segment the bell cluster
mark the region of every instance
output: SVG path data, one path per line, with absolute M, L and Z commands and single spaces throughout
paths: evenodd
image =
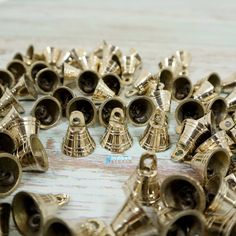
M 51 236 L 57 235 L 68 236 L 123 236 L 127 235 L 148 236 L 156 235 L 165 236 L 236 236 L 236 168 L 234 160 L 236 139 L 236 74 L 233 74 L 223 81 L 217 73 L 211 73 L 193 84 L 189 76 L 189 68 L 192 56 L 186 51 L 177 51 L 171 56 L 162 60 L 158 65 L 158 73 L 153 74 L 143 68 L 142 58 L 134 48 L 125 56 L 119 48 L 104 41 L 90 53 L 79 48 L 66 51 L 53 47 L 47 47 L 39 54 L 31 44 L 25 53 L 16 53 L 5 69 L 0 69 L 0 164 L 0 198 L 4 198 L 13 193 L 20 184 L 23 172 L 46 172 L 49 167 L 47 154 L 39 138 L 39 129 L 48 129 L 55 126 L 64 118 L 68 120 L 68 128 L 62 142 L 62 153 L 70 157 L 85 157 L 92 154 L 97 146 L 88 128 L 98 122 L 105 130 L 99 142 L 102 147 L 113 153 L 123 153 L 133 145 L 133 139 L 128 127 L 128 123 L 137 126 L 146 126 L 139 140 L 140 146 L 148 152 L 141 155 L 137 168 L 124 185 L 124 189 L 127 197 L 125 203 L 109 225 L 99 219 L 86 219 L 81 222 L 70 222 L 57 216 L 58 209 L 69 202 L 69 196 L 65 194 L 38 194 L 25 191 L 18 192 L 13 198 L 12 204 L 0 203 L 0 235 L 8 235 L 11 211 L 16 228 L 24 236 L 40 235 Z M 171 146 L 168 131 L 169 116 L 172 101 L 178 104 L 175 110 L 176 132 L 179 136 L 170 160 L 192 168 L 195 176 L 180 173 L 170 175 L 161 182 L 158 173 L 158 163 L 155 153 L 167 150 Z M 19 101 L 34 101 L 30 116 L 21 116 L 26 110 Z

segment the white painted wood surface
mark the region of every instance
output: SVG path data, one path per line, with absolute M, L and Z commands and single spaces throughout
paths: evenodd
M 61 0 L 56 1 L 50 0 L 32 1 L 14 0 L 0 0 L 0 67 L 4 67 L 16 51 L 24 51 L 29 44 L 33 43 L 38 50 L 50 45 L 68 49 L 75 47 L 81 47 L 91 51 L 104 39 L 118 46 L 126 53 L 130 47 L 137 48 L 143 59 L 146 68 L 153 72 L 157 72 L 157 64 L 162 57 L 168 56 L 178 49 L 187 49 L 192 53 L 193 59 L 190 71 L 190 77 L 195 81 L 210 72 L 217 71 L 223 78 L 235 71 L 236 45 L 236 4 L 235 0 L 218 1 L 190 1 L 186 0 L 176 1 L 167 0 L 139 1 L 109 0 L 97 1 L 75 0 L 71 1 Z M 105 164 L 106 160 L 111 154 L 99 146 L 99 139 L 105 129 L 97 126 L 89 129 L 97 144 L 96 152 L 89 157 L 82 159 L 72 159 L 62 155 L 60 149 L 61 141 L 67 128 L 67 124 L 65 120 L 50 130 L 40 132 L 40 137 L 48 152 L 50 163 L 50 170 L 44 174 L 24 174 L 22 182 L 17 191 L 24 190 L 42 193 L 55 193 L 64 192 L 71 195 L 71 202 L 60 213 L 66 219 L 80 220 L 85 217 L 98 217 L 110 222 L 125 200 L 125 196 L 122 190 L 122 186 L 135 167 L 143 150 L 139 146 L 137 141 L 144 128 L 130 127 L 130 131 L 134 138 L 134 146 L 124 154 L 132 160 L 124 163 L 120 162 Z M 190 172 L 188 168 L 170 161 L 170 153 L 177 139 L 174 129 L 175 125 L 173 118 L 174 106 L 172 106 L 172 111 L 170 115 L 170 125 L 171 149 L 165 152 L 157 154 L 159 167 L 160 180 L 174 172 Z M 18 235 L 12 223 L 10 236 Z M 13 195 L 0 201 L 11 201 Z M 26 103 L 28 112 L 33 103 Z

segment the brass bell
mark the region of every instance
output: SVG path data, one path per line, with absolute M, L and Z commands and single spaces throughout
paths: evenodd
M 15 81 L 18 82 L 19 79 L 26 73 L 27 73 L 27 68 L 24 62 L 23 62 L 19 60 L 12 60 L 12 61 L 8 63 L 7 68 L 7 70 L 11 72 L 14 76 L 15 77 Z
M 11 205 L 7 203 L 0 203 L 0 235 L 3 236 L 8 236 L 9 234 L 10 214 L 11 216 Z
M 236 107 L 236 88 L 234 88 L 232 92 L 225 98 L 227 104 L 228 112 L 234 112 Z
M 153 101 L 150 97 L 144 96 L 138 96 L 133 99 L 130 102 L 127 107 L 127 116 L 130 122 L 136 126 L 145 126 L 149 121 L 152 115 L 155 110 L 155 105 Z
M 31 112 L 32 116 L 39 120 L 41 129 L 48 129 L 52 127 L 58 123 L 60 119 L 61 115 L 61 108 L 60 104 L 57 100 L 57 99 L 51 96 L 43 96 L 35 102 L 34 106 Z
M 126 122 L 124 111 L 120 108 L 114 108 L 111 113 L 110 120 L 109 118 L 109 123 L 104 134 L 103 135 L 100 141 L 102 147 L 114 153 L 122 153 L 129 149 L 132 145 L 133 140 L 132 139 L 131 135 L 129 133 L 128 128 Z
M 17 150 L 16 155 L 19 159 L 23 170 L 25 172 L 45 172 L 47 171 L 49 166 L 48 161 L 48 157 L 43 145 L 37 135 L 33 134 L 30 135 L 30 136 L 26 138 L 26 140 Z
M 224 93 L 231 93 L 234 88 L 236 84 L 236 74 L 235 72 L 233 73 L 226 78 L 226 79 L 222 81 L 222 89 Z
M 31 65 L 29 70 L 29 74 L 34 82 L 35 81 L 36 77 L 38 73 L 39 72 L 44 69 L 47 68 L 48 68 L 48 64 L 46 62 L 42 61 L 37 61 L 35 62 Z
M 71 51 L 62 51 L 56 63 L 56 68 L 61 69 L 63 70 L 64 64 L 68 64 L 69 65 L 73 63 L 75 59 L 72 54 Z
M 141 205 L 148 206 L 155 204 L 159 199 L 160 197 L 160 187 L 158 182 L 157 169 L 157 160 L 155 154 L 148 153 L 144 153 L 140 158 L 138 166 L 134 172 L 127 181 L 124 186 L 127 191 L 128 195 L 132 195 L 132 197 L 138 201 Z
M 75 67 L 74 66 L 67 63 L 64 63 L 62 67 L 62 71 L 63 79 L 62 84 L 65 86 L 69 85 L 75 82 L 76 80 L 79 76 L 81 72 L 81 70 Z
M 16 190 L 21 181 L 22 175 L 22 170 L 21 165 L 17 158 L 8 153 L 0 153 L 0 198 L 6 197 Z
M 61 106 L 62 112 L 62 116 L 65 117 L 66 117 L 66 108 L 70 100 L 72 100 L 75 96 L 72 90 L 69 88 L 65 86 L 60 86 L 54 90 L 52 96 L 56 98 L 59 102 Z
M 208 112 L 202 117 L 197 120 L 208 128 L 208 130 L 210 130 L 212 134 L 216 132 L 216 125 L 213 112 L 211 111 L 213 110 L 209 110 L 209 112 Z
M 171 103 L 171 92 L 167 90 L 161 89 L 159 89 L 155 91 L 154 96 L 157 103 L 158 107 L 160 107 L 163 111 L 168 112 L 170 111 Z
M 40 127 L 40 123 L 35 117 L 29 116 L 27 117 L 23 117 L 22 121 L 24 125 L 25 131 L 26 136 L 29 137 L 33 134 L 38 135 Z
M 70 114 L 74 111 L 80 111 L 83 113 L 86 125 L 89 126 L 90 126 L 95 123 L 97 116 L 97 110 L 93 102 L 89 99 L 85 97 L 79 96 L 80 97 L 76 97 L 69 101 L 69 102 L 66 109 L 66 116 L 68 120 L 70 116 Z
M 20 100 L 35 100 L 38 98 L 38 94 L 36 90 L 33 82 L 30 77 L 26 74 L 24 74 L 18 81 L 15 86 L 11 89 L 12 94 Z
M 106 58 L 102 60 L 99 68 L 99 74 L 102 76 L 110 73 L 118 75 L 122 74 L 121 73 L 121 69 L 120 65 L 117 61 L 112 58 L 106 59 Z
M 102 76 L 102 78 L 103 82 L 116 94 L 114 95 L 119 95 L 121 90 L 121 80 L 119 76 L 115 74 L 109 73 L 108 73 Z
M 72 56 L 76 61 L 77 65 L 75 66 L 82 70 L 87 70 L 91 69 L 90 67 L 88 54 L 87 53 L 84 49 L 80 48 L 78 49 L 72 49 L 70 52 Z
M 35 80 L 36 82 L 36 86 L 38 90 L 41 94 L 49 94 L 55 90 L 59 85 L 60 81 L 59 76 L 56 71 L 53 70 L 48 68 L 47 68 L 40 70 L 37 74 Z
M 99 120 L 100 124 L 106 127 L 108 125 L 111 113 L 114 108 L 120 108 L 124 110 L 125 113 L 126 107 L 123 100 L 122 100 L 118 97 L 114 97 L 109 99 L 108 99 L 101 104 L 99 108 L 98 115 L 99 113 Z
M 8 113 L 12 106 L 14 106 L 16 110 L 20 113 L 24 113 L 25 111 L 23 107 L 14 96 L 11 91 L 7 88 L 6 89 L 4 93 L 0 99 L 0 116 L 3 117 Z
M 86 126 L 84 117 L 82 112 L 78 111 L 73 111 L 70 115 L 69 122 L 69 126 L 66 134 L 63 141 L 62 147 L 62 151 L 65 155 L 73 157 L 84 157 L 90 155 L 94 150 L 96 145 L 88 130 Z
M 219 175 L 223 177 L 226 175 L 229 169 L 230 163 L 230 157 L 226 149 L 221 148 L 217 148 L 217 149 L 210 150 L 203 153 L 198 153 L 194 155 L 190 163 L 191 167 L 198 173 L 202 180 L 206 182 L 210 178 L 215 175 Z
M 170 141 L 169 142 L 168 125 L 166 119 L 166 115 L 164 111 L 158 108 L 157 108 L 151 117 L 147 126 L 144 132 L 139 141 L 140 145 L 146 150 L 152 152 L 157 152 L 164 151 L 169 147 Z
M 172 57 L 167 57 L 161 60 L 158 65 L 160 69 L 161 70 L 162 70 L 166 69 L 171 71 L 176 74 L 179 74 L 175 72 L 178 71 L 179 63 L 176 56 L 170 56 Z
M 206 200 L 204 191 L 200 183 L 195 179 L 188 175 L 182 174 L 176 174 L 168 176 L 163 182 L 162 182 L 160 191 L 161 195 L 161 199 L 166 207 L 171 208 L 178 210 L 197 209 L 195 210 L 203 211 L 205 210 Z
M 179 76 L 173 81 L 172 92 L 172 97 L 175 101 L 179 102 L 184 100 L 190 97 L 192 94 L 193 89 L 191 81 L 188 77 L 184 76 Z
M 48 64 L 53 66 L 56 65 L 59 59 L 62 52 L 62 50 L 58 48 L 48 46 L 44 49 L 43 53 L 45 60 Z
M 12 88 L 14 86 L 16 82 L 14 76 L 10 71 L 1 69 L 0 72 L 0 84 L 5 87 Z
M 4 152 L 12 154 L 16 151 L 17 145 L 16 140 L 15 140 L 13 135 L 7 130 L 0 130 L 0 153 Z
M 21 234 L 26 235 L 24 236 L 42 235 L 44 225 L 48 217 L 56 213 L 58 209 L 62 207 L 69 202 L 69 196 L 65 194 L 39 194 L 21 191 L 16 194 L 13 199 L 12 206 L 13 219 L 17 228 Z
M 180 64 L 182 68 L 181 68 L 182 70 L 187 69 L 188 69 L 189 66 L 192 60 L 192 56 L 191 55 L 188 51 L 184 50 L 177 50 L 173 56 L 175 58 L 176 58 L 178 64 Z
M 126 202 L 124 204 L 121 209 L 113 220 L 111 224 L 113 231 L 116 236 L 121 236 L 125 235 L 134 236 L 136 235 L 141 236 L 152 236 L 157 235 L 157 230 L 154 223 L 152 220 L 144 210 L 138 203 L 138 202 L 131 198 L 128 198 Z
M 191 118 L 196 120 L 204 116 L 205 112 L 203 104 L 199 101 L 190 98 L 180 102 L 175 111 L 175 117 L 178 124 L 180 124 L 186 119 Z

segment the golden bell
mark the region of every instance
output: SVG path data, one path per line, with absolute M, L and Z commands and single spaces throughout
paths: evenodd
M 161 233 L 157 235 L 167 236 L 171 236 L 171 235 L 175 236 L 190 235 L 197 235 L 201 236 L 205 235 L 205 219 L 202 213 L 197 210 L 190 210 L 192 209 L 177 211 L 176 209 L 168 208 L 164 208 L 160 212 L 156 213 L 158 214 L 157 219 L 158 217 L 159 227 L 159 233 Z
M 236 107 L 236 88 L 234 88 L 232 92 L 225 98 L 225 100 L 227 104 L 228 112 L 234 112 Z
M 66 109 L 66 116 L 68 120 L 70 116 L 70 114 L 74 111 L 80 111 L 83 113 L 86 125 L 86 126 L 90 126 L 95 123 L 97 116 L 97 110 L 94 103 L 90 99 L 85 97 L 79 96 L 80 97 L 76 97 L 69 101 L 69 102 Z
M 0 235 L 3 236 L 8 236 L 9 234 L 10 217 L 11 213 L 11 205 L 8 203 L 0 203 Z
M 8 153 L 0 153 L 0 198 L 3 198 L 9 195 L 16 190 L 21 181 L 22 175 L 22 168 L 20 163 L 17 158 Z
M 182 69 L 187 68 L 188 68 L 192 60 L 192 56 L 191 55 L 188 51 L 184 50 L 177 50 L 174 55 L 174 59 L 175 57 L 177 61 L 177 63 L 182 64 L 180 65 L 184 68 Z
M 62 116 L 65 117 L 66 117 L 66 108 L 70 100 L 72 100 L 75 96 L 72 90 L 72 89 L 69 88 L 65 86 L 60 86 L 56 88 L 53 92 L 52 96 L 56 98 L 59 102 L 61 106 L 62 112 Z
M 104 75 L 103 74 L 102 79 L 107 86 L 116 94 L 114 95 L 119 95 L 121 90 L 121 79 L 118 75 L 110 73 L 108 73 Z
M 58 86 L 60 81 L 58 74 L 53 70 L 48 68 L 46 68 L 39 71 L 36 76 L 35 83 L 36 81 L 36 86 L 38 90 L 41 94 L 49 94 L 55 90 Z
M 79 76 L 81 72 L 81 70 L 67 63 L 64 63 L 62 67 L 63 82 L 62 82 L 64 86 L 74 83 Z
M 22 234 L 26 236 L 42 235 L 43 230 L 45 222 L 50 215 L 56 214 L 57 210 L 69 202 L 69 196 L 65 194 L 39 194 L 21 191 L 16 194 L 13 199 L 12 206 L 13 219 L 18 230 Z
M 133 140 L 132 139 L 131 135 L 129 133 L 128 128 L 126 123 L 124 111 L 120 108 L 114 108 L 111 113 L 110 120 L 109 118 L 109 123 L 104 134 L 103 135 L 100 141 L 102 147 L 114 153 L 122 153 L 129 149 L 132 145 Z
M 131 198 L 128 198 L 127 200 L 119 212 L 113 220 L 111 224 L 111 226 L 116 236 L 121 236 L 125 235 L 134 236 L 138 235 L 139 236 L 152 236 L 157 235 L 157 231 L 152 220 L 146 213 L 142 207 L 138 204 L 138 202 Z
M 224 80 L 222 82 L 222 91 L 225 93 L 231 93 L 233 90 L 236 84 L 236 74 L 235 72 L 233 73 Z
M 51 96 L 43 96 L 35 102 L 34 106 L 31 112 L 32 116 L 36 118 L 40 123 L 40 128 L 43 129 L 48 129 L 52 127 L 58 123 L 60 119 L 61 115 L 61 108 L 60 104 L 57 99 Z
M 81 93 L 83 93 L 85 95 L 91 95 L 93 94 L 100 79 L 100 78 L 99 74 L 95 71 L 91 70 L 83 70 L 79 75 L 77 81 L 76 79 L 77 87 Z
M 50 65 L 56 65 L 59 59 L 62 52 L 62 50 L 58 48 L 48 46 L 48 47 L 45 48 L 43 52 L 44 57 L 46 62 Z
M 179 63 L 177 60 L 177 58 L 172 56 L 173 57 L 167 57 L 161 60 L 159 64 L 158 65 L 160 69 L 160 70 L 164 70 L 166 69 L 173 72 L 173 73 L 177 74 L 176 71 L 178 71 Z
M 149 121 L 151 117 L 155 110 L 155 105 L 153 101 L 150 97 L 146 96 L 138 96 L 136 97 L 130 101 L 127 107 L 127 116 L 130 122 L 136 126 L 145 126 Z
M 157 108 L 151 117 L 147 126 L 144 132 L 139 141 L 141 147 L 148 151 L 153 152 L 157 152 L 164 151 L 168 148 L 170 144 L 168 130 L 168 125 L 166 121 L 166 116 L 164 111 L 158 108 Z
M 191 81 L 188 77 L 184 76 L 178 76 L 173 82 L 172 93 L 172 97 L 176 102 L 182 101 L 190 97 L 192 94 L 193 89 Z
M 18 81 L 15 86 L 11 89 L 12 94 L 20 100 L 36 100 L 38 97 L 38 95 L 33 82 L 30 77 L 26 74 L 24 74 Z
M 170 111 L 171 103 L 171 92 L 167 90 L 161 89 L 157 89 L 159 90 L 156 90 L 154 94 L 156 102 L 157 102 L 159 108 L 160 107 L 163 111 L 168 112 Z
M 12 154 L 14 153 L 17 147 L 17 145 L 16 141 L 11 133 L 7 130 L 0 130 L 0 153 L 4 152 Z
M 115 92 L 112 92 L 114 91 L 110 89 L 102 79 L 100 79 L 93 94 L 92 99 L 94 103 L 99 105 L 100 104 L 106 100 L 115 96 Z
M 25 142 L 17 149 L 16 156 L 19 158 L 23 171 L 28 172 L 45 172 L 47 171 L 49 166 L 48 161 L 48 157 L 43 145 L 37 135 L 33 134 L 28 137 L 27 137 Z
M 198 119 L 199 122 L 204 125 L 209 129 L 207 130 L 210 130 L 212 134 L 216 132 L 216 125 L 213 112 L 210 109 L 210 111 L 205 114 L 205 115 Z
M 148 206 L 155 204 L 159 199 L 160 195 L 160 187 L 158 182 L 157 169 L 157 160 L 155 154 L 147 153 L 146 153 L 141 156 L 138 166 L 134 172 L 130 177 L 126 183 L 124 188 L 128 190 L 127 191 L 128 195 L 132 195 L 132 197 L 138 201 L 141 205 Z
M 23 107 L 14 96 L 11 91 L 7 88 L 6 89 L 4 93 L 0 99 L 0 116 L 3 117 L 9 112 L 12 106 L 12 104 L 19 113 L 24 113 L 25 111 Z
M 38 73 L 39 72 L 43 69 L 48 68 L 48 64 L 46 62 L 42 61 L 38 61 L 34 62 L 31 66 L 29 70 L 29 74 L 31 77 L 34 82 Z
M 122 56 L 122 52 L 121 52 L 120 48 L 115 45 L 109 44 L 107 42 L 103 41 L 102 49 L 103 47 L 102 54 L 102 59 L 105 60 L 110 59 L 114 60 L 119 64 L 120 64 Z
M 171 175 L 169 176 L 162 182 L 160 191 L 161 195 L 161 199 L 166 207 L 171 208 L 178 210 L 197 209 L 195 210 L 203 211 L 205 210 L 206 200 L 204 191 L 200 183 L 195 179 L 188 175 L 180 174 Z
M 108 126 L 109 121 L 111 113 L 114 108 L 121 108 L 125 113 L 126 107 L 123 100 L 122 100 L 118 97 L 114 97 L 106 100 L 100 105 L 98 113 L 99 117 L 99 120 L 100 124 L 106 127 Z
M 9 71 L 14 75 L 16 83 L 17 81 L 18 83 L 18 81 L 23 75 L 23 74 L 27 73 L 27 68 L 24 62 L 15 59 L 8 63 L 7 67 L 6 67 L 8 71 Z
M 72 57 L 76 60 L 78 68 L 80 68 L 82 70 L 89 70 L 90 68 L 87 52 L 84 49 L 80 48 L 78 49 L 72 49 L 71 51 Z
M 0 69 L 0 84 L 5 87 L 12 88 L 15 84 L 16 82 L 14 76 L 10 71 L 2 69 Z
M 68 65 L 73 63 L 74 59 L 72 54 L 71 51 L 62 51 L 57 61 L 56 66 L 58 68 L 63 69 L 62 66 L 63 68 L 64 64 L 68 64 Z
M 176 145 L 176 147 L 171 156 L 171 159 L 175 161 L 182 161 L 186 160 L 191 153 L 202 143 L 208 138 L 209 138 L 211 134 L 207 127 L 200 122 L 196 120 L 190 119 L 186 119 L 184 122 L 183 130 Z
M 178 124 L 180 124 L 186 119 L 191 118 L 196 120 L 204 116 L 205 112 L 203 104 L 201 102 L 191 98 L 190 98 L 180 102 L 175 111 L 175 117 Z
M 40 126 L 40 124 L 39 119 L 38 121 L 35 117 L 29 116 L 27 117 L 23 117 L 22 122 L 24 123 L 25 131 L 26 136 L 29 137 L 33 134 L 34 134 L 38 135 Z
M 65 155 L 73 157 L 84 157 L 90 155 L 94 150 L 96 145 L 88 130 L 86 126 L 84 117 L 82 112 L 78 111 L 72 111 L 70 115 L 69 122 L 69 126 L 66 134 L 63 140 L 62 149 L 62 151 Z
M 230 157 L 226 149 L 221 148 L 217 148 L 217 149 L 210 150 L 203 153 L 198 153 L 194 155 L 190 163 L 191 167 L 196 171 L 204 182 L 205 182 L 210 178 L 215 175 L 219 175 L 223 177 L 226 175 L 229 169 L 230 163 Z

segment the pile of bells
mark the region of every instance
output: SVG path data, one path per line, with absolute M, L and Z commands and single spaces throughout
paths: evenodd
M 139 140 L 140 146 L 149 152 L 142 156 L 138 168 L 125 185 L 127 200 L 122 209 L 109 226 L 97 219 L 90 219 L 74 225 L 54 216 L 56 209 L 69 201 L 69 196 L 64 194 L 52 195 L 40 195 L 21 191 L 15 195 L 12 205 L 14 223 L 23 235 L 97 235 L 101 236 L 118 235 L 177 235 L 223 235 L 232 236 L 236 234 L 235 218 L 236 196 L 236 169 L 234 161 L 236 146 L 236 74 L 233 74 L 223 81 L 217 73 L 212 73 L 193 84 L 189 77 L 189 68 L 192 56 L 186 51 L 177 51 L 170 57 L 163 59 L 159 64 L 158 73 L 153 74 L 142 68 L 142 59 L 135 49 L 131 49 L 128 55 L 124 55 L 119 48 L 104 41 L 99 47 L 89 53 L 81 49 L 74 49 L 67 51 L 52 47 L 46 47 L 41 53 L 35 52 L 34 46 L 29 46 L 25 53 L 16 53 L 5 69 L 0 69 L 0 143 L 0 197 L 4 197 L 14 192 L 20 182 L 23 171 L 45 172 L 48 168 L 48 157 L 38 135 L 39 129 L 48 129 L 54 126 L 64 117 L 69 120 L 69 126 L 62 143 L 62 153 L 71 157 L 84 157 L 92 154 L 96 145 L 87 127 L 94 125 L 98 121 L 106 129 L 100 141 L 102 147 L 114 153 L 123 153 L 132 146 L 133 140 L 128 129 L 127 121 L 133 125 L 146 127 Z M 167 178 L 160 184 L 157 174 L 157 163 L 154 153 L 164 151 L 169 148 L 168 119 L 172 100 L 178 103 L 175 113 L 177 125 L 176 129 L 179 139 L 171 156 L 172 161 L 182 162 L 192 167 L 198 175 L 197 179 L 184 175 L 173 175 Z M 8 221 L 11 207 L 6 203 L 1 203 L 0 212 L 0 232 L 4 235 L 8 234 Z M 35 101 L 29 117 L 20 116 L 25 110 L 20 101 Z

